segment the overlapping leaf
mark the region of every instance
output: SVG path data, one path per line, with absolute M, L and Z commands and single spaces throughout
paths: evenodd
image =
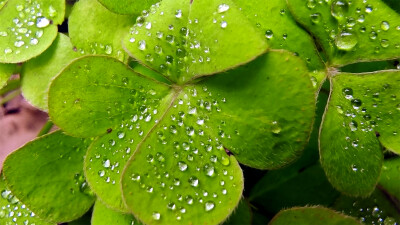
M 361 61 L 381 60 L 398 58 L 400 54 L 400 15 L 393 10 L 380 0 L 370 1 L 356 0 L 352 1 L 346 0 L 331 0 L 327 1 L 307 0 L 288 0 L 289 7 L 295 18 L 299 22 L 315 36 L 325 51 L 331 65 L 335 66 L 348 64 Z
M 55 224 L 45 222 L 37 217 L 33 212 L 28 209 L 26 205 L 19 201 L 17 197 L 14 196 L 11 192 L 6 186 L 3 176 L 1 176 L 0 183 L 0 189 L 1 193 L 0 202 L 0 220 L 1 224 L 25 224 L 48 225 L 55 225 Z
M 170 87 L 140 76 L 128 69 L 121 63 L 106 57 L 86 57 L 72 63 L 51 85 L 49 102 L 50 114 L 55 123 L 72 135 L 89 137 L 101 135 L 92 145 L 86 158 L 86 169 L 87 179 L 102 202 L 115 209 L 126 212 L 119 188 L 122 173 L 122 187 L 125 203 L 133 213 L 146 223 L 189 223 L 201 224 L 205 222 L 204 212 L 212 217 L 211 223 L 221 222 L 230 214 L 239 200 L 242 190 L 242 175 L 235 158 L 246 164 L 262 168 L 272 168 L 284 165 L 296 158 L 299 154 L 310 131 L 314 109 L 314 95 L 312 85 L 308 77 L 308 70 L 299 59 L 286 52 L 271 52 L 252 63 L 225 74 L 216 75 L 195 84 L 189 84 L 183 87 Z M 285 116 L 282 111 L 287 111 L 289 115 L 299 115 L 295 117 Z M 228 149 L 235 154 L 235 157 L 227 155 Z M 296 121 L 297 128 L 293 129 L 291 121 Z M 290 85 L 292 90 L 286 90 L 283 85 Z M 245 121 L 240 118 L 252 118 Z
M 75 58 L 79 57 L 81 54 L 74 51 L 69 39 L 66 35 L 59 33 L 59 35 L 50 47 L 42 54 L 40 56 L 33 59 L 24 64 L 21 72 L 22 80 L 22 89 L 24 97 L 33 105 L 39 108 L 47 111 L 47 97 L 49 85 L 54 77 L 67 65 Z
M 171 80 L 182 84 L 196 77 L 216 73 L 249 61 L 267 50 L 267 45 L 263 36 L 246 18 L 231 0 L 223 0 L 209 1 L 199 0 L 190 2 L 185 0 L 166 0 L 152 6 L 148 14 L 138 17 L 137 22 L 123 41 L 124 46 L 131 56 L 161 73 Z
M 382 173 L 380 177 L 379 184 L 380 187 L 382 188 L 395 199 L 400 200 L 400 161 L 399 157 L 394 159 L 386 160 L 383 165 L 382 169 Z
M 106 207 L 107 206 L 98 201 L 97 200 L 93 209 L 92 217 L 91 222 L 92 225 L 111 225 L 109 224 L 118 225 L 142 225 L 142 223 L 141 223 L 134 218 L 133 215 L 129 214 L 123 214 L 119 212 L 114 211 Z
M 7 183 L 13 194 L 19 198 L 30 209 L 41 218 L 47 221 L 60 222 L 67 222 L 78 218 L 84 214 L 91 206 L 94 202 L 94 196 L 85 180 L 83 172 L 83 159 L 90 142 L 89 140 L 80 139 L 67 136 L 58 131 L 54 133 L 47 135 L 29 143 L 17 151 L 8 156 L 3 166 L 4 174 Z
M 351 217 L 347 216 L 326 208 L 320 207 L 300 207 L 298 208 L 293 208 L 286 210 L 284 210 L 277 214 L 269 224 L 272 225 L 284 225 L 293 224 L 312 225 L 316 224 L 337 225 L 361 225 L 361 223 L 355 219 Z
M 122 14 L 127 14 L 136 15 L 140 14 L 143 10 L 147 10 L 152 5 L 160 1 L 161 0 L 143 0 L 139 1 L 135 0 L 121 0 L 117 1 L 111 0 L 97 0 L 102 4 L 106 7 L 106 8 L 115 13 Z
M 0 88 L 1 88 L 6 85 L 7 82 L 10 77 L 14 71 L 16 67 L 16 65 L 14 64 L 0 64 Z
M 26 61 L 44 52 L 51 44 L 57 36 L 57 25 L 62 23 L 64 19 L 65 7 L 65 2 L 62 0 L 13 0 L 15 1 L 10 1 L 1 8 L 0 6 L 0 21 L 2 21 L 0 25 L 0 63 L 16 63 Z
M 398 88 L 400 84 L 400 73 L 396 71 L 387 71 L 385 72 L 363 74 L 339 74 L 332 78 L 332 91 L 329 104 L 322 127 L 320 144 L 321 162 L 329 179 L 336 189 L 351 195 L 362 196 L 370 194 L 374 189 L 380 174 L 383 158 L 380 144 L 394 152 L 399 153 L 400 145 L 400 139 L 398 135 L 400 100 L 396 97 L 400 94 Z
M 136 16 L 120 15 L 113 13 L 108 10 L 96 0 L 82 0 L 74 4 L 70 17 L 68 25 L 71 41 L 79 52 L 89 54 L 99 54 L 112 56 L 122 61 L 127 61 L 127 54 L 123 51 L 121 43 L 124 34 L 128 31 L 130 26 L 135 20 Z M 114 3 L 120 3 L 120 1 L 114 1 Z M 140 3 L 143 1 L 135 1 Z
M 313 72 L 310 74 L 314 84 L 318 88 L 324 78 L 325 80 L 325 66 L 323 63 L 315 46 L 314 41 L 310 35 L 297 24 L 287 7 L 286 0 L 278 0 L 265 2 L 264 0 L 251 1 L 243 0 L 234 0 L 236 6 L 241 8 L 241 10 L 252 23 L 261 30 L 271 48 L 278 49 L 285 49 L 290 51 L 301 58 L 307 63 L 307 67 Z

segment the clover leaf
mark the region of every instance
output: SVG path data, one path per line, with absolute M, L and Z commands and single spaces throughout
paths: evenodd
M 12 1 L 8 1 L 0 10 L 0 21 L 3 21 L 0 25 L 0 63 L 16 63 L 26 61 L 44 52 L 53 42 L 57 35 L 57 25 L 62 23 L 64 18 L 65 4 L 63 0 L 50 0 L 46 1 L 42 0 L 16 0 Z
M 84 214 L 91 206 L 94 202 L 94 197 L 85 179 L 83 172 L 83 161 L 86 150 L 90 143 L 90 140 L 80 139 L 64 135 L 61 131 L 47 135 L 29 143 L 7 157 L 3 167 L 3 171 L 8 186 L 14 195 L 18 197 L 25 205 L 41 218 L 47 221 L 60 222 L 67 222 L 78 218 Z

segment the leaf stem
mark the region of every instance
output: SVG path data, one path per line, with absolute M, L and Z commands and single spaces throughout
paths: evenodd
M 20 79 L 15 79 L 17 80 L 11 80 L 7 82 L 6 86 L 5 86 L 1 89 L 0 90 L 0 95 L 3 95 L 9 92 L 17 89 L 20 88 L 21 84 L 21 83 Z
M 21 94 L 21 90 L 19 89 L 16 90 L 12 92 L 11 92 L 2 99 L 0 101 L 0 105 L 2 105 L 6 103 L 16 97 Z
M 53 122 L 50 120 L 48 120 L 45 124 L 40 131 L 37 136 L 38 137 L 42 136 L 48 133 L 49 133 L 49 132 L 53 126 Z

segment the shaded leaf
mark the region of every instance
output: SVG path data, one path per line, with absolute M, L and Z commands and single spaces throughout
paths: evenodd
M 22 83 L 21 87 L 24 97 L 33 105 L 41 109 L 47 111 L 47 101 L 48 89 L 53 78 L 67 65 L 75 58 L 79 57 L 81 54 L 74 51 L 69 39 L 66 35 L 59 33 L 59 35 L 50 47 L 41 55 L 29 61 L 23 65 L 21 73 L 22 77 Z
M 238 225 L 251 224 L 252 218 L 252 214 L 249 203 L 247 203 L 247 201 L 243 199 L 239 202 L 239 204 L 238 206 L 232 214 L 223 224 L 224 225 Z
M 16 198 L 6 186 L 3 176 L 1 176 L 0 183 L 0 189 L 1 193 L 0 202 L 0 220 L 1 224 L 20 224 L 24 223 L 26 224 L 47 225 L 56 225 L 54 224 L 45 222 L 40 219 L 21 202 Z
M 16 196 L 40 217 L 48 221 L 61 222 L 71 221 L 80 217 L 90 208 L 94 201 L 94 197 L 85 180 L 82 169 L 84 155 L 88 146 L 91 141 L 66 136 L 59 131 L 39 138 L 31 142 L 9 155 L 4 163 L 3 170 L 8 186 Z
M 147 10 L 152 5 L 160 1 L 161 0 L 139 0 L 141 1 L 135 0 L 121 0 L 117 1 L 111 0 L 97 0 L 102 4 L 106 7 L 106 8 L 115 13 L 122 14 L 133 14 L 137 15 L 141 13 L 143 9 L 144 10 Z
M 68 23 L 69 33 L 73 45 L 77 47 L 79 52 L 89 54 L 98 54 L 111 56 L 123 61 L 127 60 L 127 55 L 123 50 L 121 45 L 123 34 L 125 34 L 128 30 L 135 18 L 134 16 L 126 16 L 113 13 L 108 10 L 96 0 L 82 0 L 74 4 Z M 119 5 L 120 1 L 113 1 Z M 136 1 L 141 3 L 143 1 Z
M 267 50 L 267 46 L 262 35 L 244 16 L 231 0 L 223 0 L 209 1 L 199 0 L 191 2 L 184 0 L 166 0 L 152 6 L 148 14 L 138 17 L 137 21 L 123 41 L 125 47 L 131 56 L 166 76 L 170 80 L 180 83 L 184 83 L 196 77 L 220 72 L 249 61 Z
M 0 62 L 5 63 L 16 63 L 26 61 L 44 52 L 51 44 L 57 36 L 57 25 L 62 23 L 64 19 L 65 3 L 63 0 L 13 0 L 15 1 L 10 1 L 0 10 L 0 21 L 3 21 L 0 25 Z
M 123 214 L 119 212 L 114 211 L 106 207 L 105 205 L 98 201 L 96 201 L 93 211 L 91 223 L 91 225 L 111 225 L 109 224 L 118 225 L 139 225 L 143 224 L 141 223 L 134 218 L 133 215 L 129 214 Z
M 360 74 L 339 74 L 332 78 L 332 91 L 329 104 L 321 130 L 320 143 L 321 162 L 328 178 L 334 187 L 343 192 L 355 196 L 365 196 L 370 194 L 374 189 L 380 174 L 383 156 L 380 144 L 393 151 L 399 154 L 400 146 L 400 139 L 397 134 L 399 125 L 397 125 L 400 120 L 398 112 L 400 108 L 400 100 L 396 97 L 400 94 L 397 88 L 400 81 L 400 73 L 395 71 Z M 376 138 L 377 133 L 380 139 Z
M 361 61 L 381 60 L 398 58 L 400 54 L 400 15 L 398 14 L 380 0 L 370 2 L 359 0 L 350 1 L 346 0 L 338 0 L 322 1 L 310 0 L 306 1 L 302 0 L 288 0 L 289 7 L 295 18 L 299 22 L 316 37 L 325 51 L 331 65 L 336 66 L 348 64 Z
M 313 225 L 317 224 L 336 225 L 361 225 L 361 223 L 351 217 L 341 214 L 330 209 L 325 208 L 316 206 L 317 207 L 303 207 L 287 209 L 282 211 L 275 216 L 269 224 L 272 225 L 285 225 L 292 224 Z
M 1 64 L 0 62 L 0 89 L 6 85 L 8 80 L 15 70 L 16 68 L 16 64 Z
M 385 224 L 394 225 L 399 223 L 400 219 L 400 214 L 398 210 L 395 206 L 390 200 L 386 198 L 385 194 L 379 190 L 375 190 L 370 197 L 366 198 L 353 198 L 345 196 L 339 197 L 333 207 L 337 210 L 339 210 L 348 215 L 359 218 L 364 224 Z
M 380 177 L 379 184 L 379 186 L 387 192 L 394 199 L 400 200 L 400 158 L 394 158 L 396 159 L 385 160 L 382 169 L 382 173 Z

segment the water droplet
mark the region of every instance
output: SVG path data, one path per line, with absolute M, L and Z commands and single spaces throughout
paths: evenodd
M 351 103 L 354 109 L 360 109 L 358 108 L 362 105 L 362 101 L 359 99 L 353 99 L 352 98 Z
M 227 23 L 226 21 L 222 21 L 221 24 L 221 28 L 226 28 L 228 24 Z
M 352 99 L 353 97 L 353 90 L 350 88 L 344 88 L 342 91 L 345 96 L 346 99 Z
M 158 212 L 153 212 L 152 214 L 152 218 L 155 220 L 160 220 L 161 216 L 162 215 Z
M 205 164 L 204 169 L 205 172 L 207 176 L 211 177 L 215 175 L 215 170 L 214 166 L 213 166 L 209 164 Z
M 167 204 L 167 208 L 170 210 L 175 210 L 176 208 L 176 207 L 175 203 L 171 202 Z
M 190 185 L 194 187 L 197 187 L 199 185 L 199 181 L 197 177 L 193 176 L 191 176 L 188 181 L 189 181 Z
M 138 42 L 138 46 L 139 50 L 143 50 L 142 51 L 146 49 L 146 44 L 145 40 L 142 40 Z
M 348 11 L 349 6 L 347 0 L 334 0 L 331 6 L 331 15 L 337 19 L 338 20 L 342 20 L 345 16 L 345 15 Z
M 385 48 L 389 47 L 389 40 L 385 39 L 382 39 L 381 41 L 381 45 L 384 49 Z
M 186 171 L 188 167 L 188 166 L 185 162 L 181 161 L 179 161 L 178 164 L 179 170 L 182 171 Z
M 375 40 L 376 39 L 378 35 L 375 31 L 371 31 L 369 35 L 369 37 L 371 40 Z
M 371 13 L 373 11 L 373 7 L 371 5 L 367 5 L 365 9 L 366 14 L 367 13 Z
M 358 170 L 357 166 L 353 164 L 352 167 L 352 171 L 357 172 Z
M 382 21 L 381 25 L 381 29 L 384 31 L 386 31 L 390 29 L 390 26 L 388 22 L 386 21 Z
M 338 49 L 346 51 L 350 51 L 352 49 L 357 45 L 358 41 L 358 39 L 355 34 L 349 31 L 343 31 L 336 37 L 335 41 L 335 45 L 336 45 Z
M 214 209 L 215 205 L 215 203 L 211 201 L 209 201 L 205 203 L 205 210 L 208 211 L 212 211 L 210 210 Z
M 13 52 L 14 51 L 10 48 L 5 48 L 4 51 L 5 54 L 9 54 Z
M 356 131 L 358 129 L 358 125 L 356 121 L 352 120 L 349 124 L 349 126 L 352 132 L 353 130 L 353 132 Z
M 44 17 L 38 17 L 36 21 L 36 26 L 39 28 L 43 28 L 49 26 L 50 22 L 51 21 Z
M 321 14 L 319 13 L 315 13 L 310 15 L 312 23 L 317 24 L 321 21 Z
M 222 13 L 228 11 L 230 7 L 228 6 L 230 5 L 224 4 L 220 4 L 218 7 L 217 11 L 218 13 Z
M 33 45 L 37 45 L 38 43 L 38 39 L 34 38 L 33 37 L 30 41 L 30 44 Z
M 105 168 L 109 168 L 111 164 L 109 159 L 108 159 L 104 161 L 103 165 Z
M 269 39 L 273 38 L 273 31 L 272 30 L 268 30 L 265 32 L 265 36 L 268 40 Z
M 281 131 L 282 130 L 277 121 L 273 121 L 271 124 L 271 129 L 272 133 L 277 134 L 279 134 Z
M 26 42 L 19 40 L 21 41 L 16 41 L 14 44 L 15 47 L 22 47 L 25 43 Z
M 315 8 L 316 4 L 315 0 L 308 0 L 307 2 L 307 6 L 310 10 L 311 9 Z
M 175 17 L 177 18 L 181 18 L 182 16 L 182 10 L 178 9 L 180 10 L 176 10 Z
M 185 197 L 186 202 L 190 205 L 194 204 L 193 203 L 193 198 L 189 195 Z

